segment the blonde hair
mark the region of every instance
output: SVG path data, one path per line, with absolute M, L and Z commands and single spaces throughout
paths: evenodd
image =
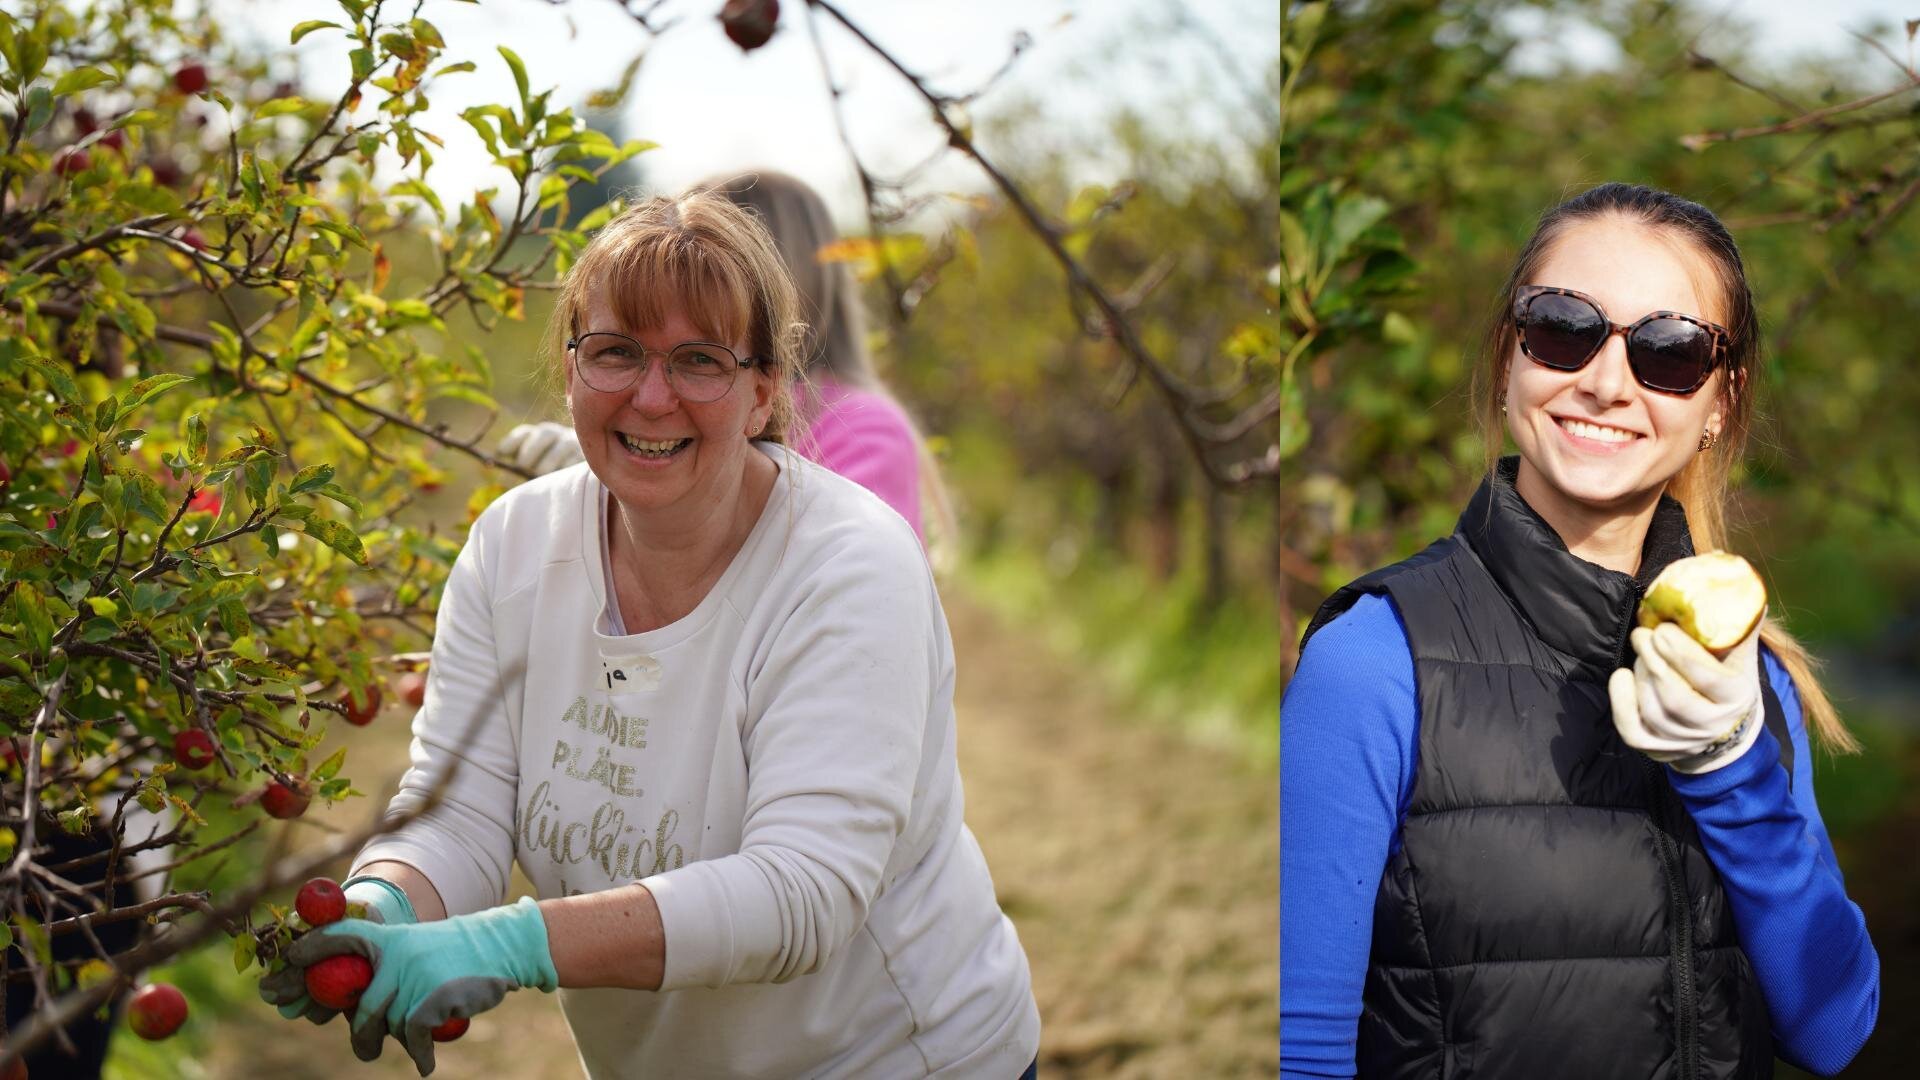
M 1485 343 L 1486 363 L 1475 367 L 1471 393 L 1472 411 L 1482 436 L 1487 477 L 1493 479 L 1508 429 L 1503 417 L 1504 388 L 1519 341 L 1511 307 L 1519 285 L 1530 284 L 1551 253 L 1554 244 L 1577 224 L 1606 217 L 1636 223 L 1666 237 L 1688 242 L 1688 250 L 1711 267 L 1721 288 L 1721 322 L 1731 331 L 1720 388 L 1724 395 L 1723 426 L 1712 446 L 1696 455 L 1669 481 L 1666 491 L 1683 506 L 1696 551 L 1726 550 L 1730 474 L 1742 457 L 1752 429 L 1753 407 L 1752 383 L 1762 345 L 1757 316 L 1738 249 L 1724 225 L 1706 208 L 1670 193 L 1636 185 L 1609 183 L 1589 190 L 1546 212 L 1522 251 L 1492 313 Z M 1856 753 L 1862 747 L 1844 725 L 1818 678 L 1820 662 L 1771 614 L 1762 622 L 1761 641 L 1786 668 L 1801 698 L 1807 727 L 1831 753 Z
M 616 316 L 628 330 L 642 333 L 657 329 L 678 312 L 719 343 L 747 340 L 749 351 L 773 383 L 773 411 L 758 438 L 784 443 L 794 423 L 793 381 L 801 376 L 806 325 L 799 320 L 797 294 L 782 257 L 763 224 L 728 200 L 707 191 L 692 191 L 675 197 L 655 196 L 624 210 L 595 235 L 563 279 L 542 349 L 545 369 L 557 386 L 564 382 L 568 340 L 585 330 L 580 321 L 595 290 L 606 287 Z

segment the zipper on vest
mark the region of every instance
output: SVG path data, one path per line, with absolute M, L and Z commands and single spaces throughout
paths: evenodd
M 1698 1007 L 1692 963 L 1692 933 L 1691 912 L 1683 879 L 1678 845 L 1671 830 L 1669 808 L 1675 809 L 1660 765 L 1644 755 L 1638 755 L 1648 787 L 1649 805 L 1656 847 L 1667 886 L 1671 979 L 1673 988 L 1677 1062 L 1679 1080 L 1694 1080 L 1699 1074 Z M 1636 582 L 1625 608 L 1625 619 L 1617 651 L 1616 668 L 1630 666 L 1630 635 L 1635 623 L 1642 590 Z
M 1668 917 L 1670 929 L 1670 952 L 1679 1078 L 1693 1080 L 1698 1074 L 1698 1008 L 1692 963 L 1692 935 L 1691 912 L 1681 874 L 1678 846 L 1669 828 L 1667 811 L 1671 805 L 1660 766 L 1642 754 L 1640 759 L 1648 784 L 1655 840 L 1668 890 Z

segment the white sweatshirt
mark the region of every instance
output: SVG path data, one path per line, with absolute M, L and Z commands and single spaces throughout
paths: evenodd
M 607 988 L 559 991 L 588 1074 L 598 1077 L 1018 1077 L 1038 1051 L 1039 1025 L 1026 959 L 963 814 L 955 750 L 952 644 L 931 576 L 911 528 L 872 494 L 774 444 L 756 443 L 781 469 L 766 509 L 734 561 L 693 613 L 653 632 L 623 636 L 606 587 L 604 488 L 583 463 L 519 485 L 481 514 L 450 574 L 439 611 L 425 704 L 414 720 L 411 762 L 389 811 L 417 807 L 449 764 L 458 768 L 441 807 L 360 851 L 354 869 L 385 858 L 413 865 L 431 881 L 452 914 L 501 904 L 515 859 L 544 899 L 643 882 L 657 900 L 666 936 L 662 993 Z

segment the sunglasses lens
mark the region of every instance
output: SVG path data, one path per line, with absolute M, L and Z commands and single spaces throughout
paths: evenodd
M 1671 392 L 1689 392 L 1699 387 L 1711 365 L 1714 348 L 1709 333 L 1700 326 L 1680 319 L 1656 318 L 1644 324 L 1632 334 L 1628 342 L 1628 355 L 1631 367 L 1639 380 L 1650 388 Z
M 1596 352 L 1608 333 L 1608 324 L 1591 304 L 1573 297 L 1550 293 L 1536 296 L 1530 300 L 1519 322 L 1519 328 L 1528 353 L 1539 363 L 1563 370 L 1577 370 Z

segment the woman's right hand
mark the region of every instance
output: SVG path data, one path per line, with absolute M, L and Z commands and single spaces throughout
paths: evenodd
M 552 422 L 519 425 L 510 430 L 499 445 L 500 453 L 518 467 L 539 476 L 583 461 L 583 455 L 576 435 L 570 426 Z
M 337 1015 L 339 1011 L 317 1004 L 306 992 L 304 969 L 283 961 L 260 979 L 258 993 L 265 1002 L 276 1006 L 283 1017 L 290 1020 L 303 1017 L 316 1024 L 324 1024 Z M 389 925 L 413 924 L 418 921 L 410 901 L 399 887 L 381 878 L 363 876 L 349 879 L 343 890 L 349 906 L 357 904 L 364 908 L 363 918 L 369 921 Z

